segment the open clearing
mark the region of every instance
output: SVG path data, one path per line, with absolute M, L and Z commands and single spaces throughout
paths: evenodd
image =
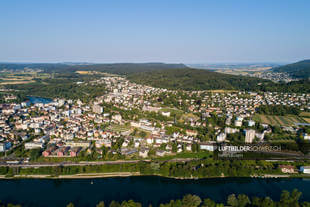
M 310 123 L 310 118 L 302 118 L 308 123 Z
M 181 118 L 182 120 L 187 121 L 191 119 L 194 120 L 199 120 L 199 117 L 191 113 L 186 113 L 188 114 L 183 114 Z
M 28 72 L 15 72 L 17 73 L 11 72 L 0 72 L 0 85 L 7 85 L 20 84 L 24 84 L 31 83 L 35 82 L 34 78 L 45 79 L 50 78 L 51 76 L 51 74 L 46 73 Z
M 130 126 L 122 125 L 112 124 L 112 125 L 108 127 L 108 129 L 116 132 L 124 132 L 130 130 L 131 128 Z
M 76 71 L 76 73 L 81 74 L 91 74 L 93 72 L 91 71 Z
M 237 90 L 225 90 L 220 89 L 216 90 L 208 90 L 208 92 L 215 93 L 228 93 L 237 92 Z
M 310 119 L 310 112 L 303 112 L 299 114 L 301 115 L 299 116 L 305 117 L 309 117 Z
M 5 85 L 20 84 L 24 84 L 36 82 L 32 80 L 26 81 L 27 80 L 23 81 L 14 81 L 0 82 L 0 85 Z
M 310 123 L 310 118 L 306 118 L 292 115 L 285 116 L 281 116 L 269 115 L 256 114 L 254 117 L 254 120 L 258 122 L 268 124 L 274 126 L 294 126 L 296 122 L 297 123 Z

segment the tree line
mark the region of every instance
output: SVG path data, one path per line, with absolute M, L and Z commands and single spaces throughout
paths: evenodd
M 299 115 L 300 111 L 299 108 L 293 106 L 279 105 L 262 105 L 257 108 L 257 113 L 271 115 L 278 115 L 283 116 L 289 114 L 295 115 Z
M 167 203 L 163 203 L 159 204 L 159 207 L 222 207 L 226 206 L 233 207 L 310 207 L 310 203 L 305 201 L 304 202 L 300 201 L 302 193 L 295 189 L 291 192 L 287 191 L 282 191 L 279 201 L 275 201 L 268 197 L 250 197 L 244 194 L 240 194 L 238 195 L 232 194 L 227 197 L 226 202 L 222 203 L 217 202 L 209 198 L 205 198 L 203 199 L 196 195 L 186 194 L 182 199 L 172 200 Z M 141 203 L 132 200 L 120 202 L 116 201 L 112 201 L 109 205 L 105 205 L 104 201 L 99 202 L 95 207 L 106 207 L 104 206 L 113 207 L 142 207 Z M 66 207 L 74 207 L 74 203 L 69 203 Z M 149 207 L 153 205 L 149 204 Z

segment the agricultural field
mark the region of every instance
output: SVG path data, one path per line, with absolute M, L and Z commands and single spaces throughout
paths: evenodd
M 308 123 L 310 123 L 310 118 L 304 117 L 302 118 Z
M 265 67 L 261 66 L 263 67 L 258 67 L 252 68 L 248 67 L 240 68 L 234 68 L 230 69 L 224 68 L 226 69 L 219 69 L 215 71 L 217 72 L 226 74 L 235 75 L 244 75 L 244 76 L 255 73 L 260 73 L 268 70 L 272 68 L 273 67 Z
M 88 74 L 92 74 L 94 72 L 92 71 L 76 71 L 76 73 L 84 75 Z
M 215 93 L 228 93 L 237 92 L 237 90 L 223 90 L 217 89 L 219 90 L 208 90 L 208 92 Z
M 297 123 L 310 123 L 310 119 L 304 118 L 305 117 L 291 115 L 287 116 L 283 116 L 267 115 L 257 114 L 254 116 L 254 120 L 258 122 L 268 124 L 274 126 L 294 126 L 296 122 Z
M 24 71 L 20 72 L 0 72 L 0 85 L 17 84 L 25 84 L 33 82 L 35 82 L 35 80 L 33 79 L 38 78 L 43 79 L 50 78 L 51 75 L 46 73 L 29 72 L 25 72 Z
M 303 117 L 309 117 L 310 119 L 310 112 L 301 112 L 299 115 Z
M 308 123 L 310 123 L 310 112 L 304 112 L 300 113 L 300 116 Z

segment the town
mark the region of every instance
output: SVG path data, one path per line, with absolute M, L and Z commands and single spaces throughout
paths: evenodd
M 288 73 L 283 73 L 274 72 L 264 71 L 262 72 L 257 72 L 252 74 L 248 74 L 248 76 L 253 77 L 255 77 L 270 80 L 276 82 L 285 82 L 287 83 L 292 81 L 296 81 L 300 80 L 296 78 L 292 78 Z
M 79 82 L 75 84 L 105 85 L 106 90 L 102 92 L 102 96 L 97 97 L 89 103 L 84 103 L 80 100 L 53 99 L 45 103 L 33 103 L 26 101 L 19 103 L 14 103 L 15 95 L 7 95 L 4 100 L 12 102 L 1 104 L 1 114 L 0 119 L 1 135 L 0 151 L 3 155 L 3 160 L 12 160 L 22 157 L 24 162 L 29 161 L 31 154 L 26 152 L 36 150 L 40 157 L 49 158 L 56 158 L 79 157 L 83 160 L 88 160 L 91 153 L 93 159 L 113 159 L 136 158 L 144 159 L 152 157 L 161 157 L 186 152 L 196 152 L 200 150 L 213 151 L 215 144 L 237 140 L 247 143 L 262 142 L 272 139 L 275 128 L 263 120 L 255 121 L 256 109 L 263 105 L 278 105 L 296 107 L 302 111 L 310 110 L 310 94 L 296 94 L 269 92 L 223 91 L 177 91 L 151 87 L 130 82 L 126 78 L 117 75 L 105 74 L 105 76 L 88 82 Z M 301 127 L 309 125 L 309 118 L 292 117 L 294 124 L 285 124 L 279 129 L 285 133 L 293 134 L 297 137 Z M 310 136 L 303 131 L 301 135 L 304 140 L 310 140 Z

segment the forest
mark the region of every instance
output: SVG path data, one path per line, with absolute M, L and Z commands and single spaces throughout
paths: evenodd
M 299 115 L 301 111 L 296 107 L 291 106 L 279 105 L 262 105 L 257 108 L 257 113 L 271 115 L 278 115 L 283 116 L 289 114 L 295 115 Z
M 252 77 L 223 74 L 206 70 L 185 68 L 183 69 L 179 69 L 161 70 L 138 73 L 133 73 L 128 75 L 128 79 L 136 83 L 149 85 L 154 87 L 158 87 L 171 89 L 176 90 L 211 90 L 215 89 L 234 90 L 259 91 L 274 91 L 283 92 L 310 93 L 310 81 L 308 80 L 295 81 L 288 83 L 275 83 L 271 81 Z
M 9 85 L 5 86 L 9 89 L 16 90 L 15 95 L 19 96 L 19 100 L 26 99 L 27 96 L 35 96 L 47 98 L 57 98 L 76 99 L 80 99 L 84 102 L 87 102 L 95 97 L 102 95 L 105 89 L 103 85 L 84 84 L 84 82 L 95 79 L 94 75 L 81 75 L 73 73 L 71 74 L 58 74 L 52 79 L 44 79 L 46 80 L 37 79 L 36 82 L 31 83 L 27 84 Z M 82 84 L 77 84 L 79 82 Z M 97 74 L 96 78 L 98 78 Z

